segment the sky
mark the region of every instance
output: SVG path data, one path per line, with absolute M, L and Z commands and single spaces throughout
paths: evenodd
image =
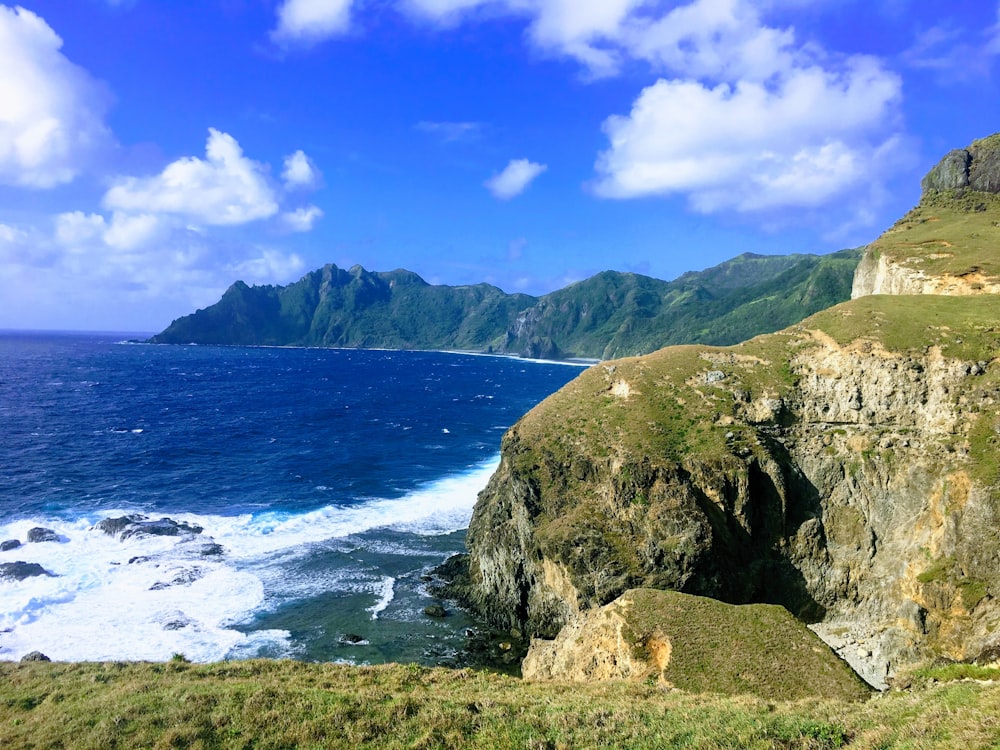
M 507 291 L 541 295 L 610 268 L 668 280 L 744 253 L 826 253 L 872 241 L 920 199 L 919 179 L 948 151 L 1000 130 L 1000 2 L 991 0 L 422 0 L 26 0 L 20 5 L 0 4 L 0 328 L 158 332 L 176 318 L 213 303 L 231 283 L 287 284 L 328 263 L 383 272 L 404 267 L 437 284 L 491 283 Z

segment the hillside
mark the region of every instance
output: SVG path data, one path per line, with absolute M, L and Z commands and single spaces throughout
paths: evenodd
M 150 339 L 153 343 L 311 346 L 469 350 L 551 358 L 603 358 L 648 352 L 674 342 L 730 343 L 795 322 L 811 313 L 848 298 L 853 271 L 861 257 L 859 249 L 822 256 L 803 255 L 771 256 L 744 255 L 705 271 L 687 274 L 670 283 L 630 273 L 605 272 L 540 298 L 519 294 L 509 295 L 487 284 L 458 287 L 431 285 L 409 271 L 370 272 L 358 266 L 345 270 L 330 264 L 287 286 L 248 286 L 241 281 L 233 284 L 216 304 L 174 321 L 167 329 Z
M 101 750 L 155 748 L 273 749 L 284 748 L 442 748 L 494 750 L 620 747 L 755 750 L 831 750 L 847 746 L 858 750 L 996 748 L 1000 690 L 997 670 L 929 671 L 910 691 L 895 691 L 864 702 L 825 698 L 802 701 L 692 694 L 644 683 L 534 683 L 488 673 L 397 665 L 365 667 L 280 661 L 244 661 L 195 666 L 178 661 L 165 664 L 85 663 L 0 664 L 0 745 L 6 748 L 68 748 Z
M 501 465 L 478 500 L 468 534 L 470 560 L 465 599 L 495 625 L 548 639 L 634 587 L 676 590 L 736 603 L 779 603 L 808 623 L 871 683 L 882 688 L 905 665 L 931 659 L 991 661 L 1000 650 L 1000 409 L 1000 317 L 996 297 L 987 293 L 1000 243 L 1000 215 L 994 195 L 962 186 L 926 189 L 919 225 L 906 220 L 870 246 L 858 271 L 857 299 L 834 306 L 784 330 L 729 347 L 681 346 L 594 366 L 525 416 L 504 438 Z M 879 263 L 920 270 L 929 290 L 950 289 L 952 294 L 865 295 L 882 288 L 865 280 Z M 1000 145 L 995 138 L 981 142 L 967 167 L 973 173 L 996 155 L 981 144 Z M 962 296 L 953 281 L 974 265 L 982 275 Z

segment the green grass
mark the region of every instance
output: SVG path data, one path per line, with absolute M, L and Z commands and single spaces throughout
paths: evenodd
M 625 635 L 641 654 L 650 637 L 666 633 L 672 645 L 671 657 L 662 676 L 668 683 L 692 692 L 730 694 L 752 694 L 776 700 L 791 700 L 808 697 L 824 697 L 847 701 L 865 699 L 871 690 L 815 635 L 780 606 L 764 604 L 734 606 L 712 599 L 668 591 L 639 589 L 627 592 L 621 600 L 631 602 L 623 613 L 626 623 Z
M 284 748 L 659 748 L 820 750 L 830 748 L 986 748 L 1000 743 L 1000 686 L 963 682 L 940 684 L 883 695 L 862 703 L 827 699 L 797 702 L 690 694 L 642 684 L 535 684 L 490 674 L 393 665 L 363 668 L 278 661 L 251 661 L 202 665 L 174 664 L 0 664 L 0 746 L 7 748 L 253 748 L 257 750 Z
M 907 214 L 870 246 L 871 250 L 910 267 L 924 270 L 930 276 L 946 274 L 961 275 L 977 270 L 988 276 L 1000 276 L 1000 258 L 996 251 L 1000 238 L 1000 196 L 972 191 L 957 195 L 948 192 L 927 194 L 919 205 Z

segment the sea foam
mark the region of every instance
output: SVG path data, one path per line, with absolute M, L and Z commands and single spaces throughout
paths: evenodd
M 396 580 L 391 576 L 342 569 L 297 574 L 295 562 L 323 550 L 351 551 L 343 540 L 381 527 L 426 536 L 448 534 L 466 527 L 478 492 L 498 465 L 496 457 L 461 474 L 437 480 L 396 499 L 377 498 L 353 505 L 333 505 L 298 514 L 272 511 L 238 516 L 171 514 L 172 519 L 205 529 L 201 535 L 112 537 L 94 526 L 100 519 L 122 515 L 127 511 L 118 508 L 75 518 L 23 519 L 0 526 L 0 539 L 26 539 L 29 528 L 41 526 L 54 530 L 61 541 L 28 544 L 0 554 L 0 562 L 36 562 L 53 575 L 0 583 L 0 659 L 15 660 L 36 649 L 57 660 L 165 660 L 178 652 L 197 662 L 260 655 L 295 655 L 291 634 L 281 629 L 247 631 L 239 625 L 281 602 L 333 589 L 374 594 L 376 601 L 368 610 L 374 620 L 392 604 Z M 223 546 L 224 554 L 203 556 L 203 547 L 212 541 Z

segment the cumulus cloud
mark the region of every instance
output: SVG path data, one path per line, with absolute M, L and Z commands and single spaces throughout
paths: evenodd
M 532 162 L 527 159 L 514 159 L 509 162 L 505 169 L 488 180 L 484 184 L 495 197 L 502 200 L 508 200 L 519 195 L 524 192 L 534 179 L 547 170 L 547 165 Z
M 603 76 L 615 73 L 620 65 L 621 54 L 614 41 L 621 31 L 623 24 L 632 12 L 648 4 L 652 0 L 400 0 L 400 6 L 409 14 L 446 25 L 455 24 L 463 17 L 475 11 L 524 17 L 529 20 L 528 37 L 536 47 L 544 51 L 568 55 L 582 62 L 593 76 Z
M 133 215 L 115 212 L 112 217 L 111 223 L 103 235 L 104 242 L 111 248 L 129 251 L 146 246 L 162 236 L 166 232 L 167 228 L 158 216 L 151 214 L 139 214 Z
M 55 218 L 55 239 L 61 245 L 68 248 L 74 248 L 82 246 L 103 235 L 107 227 L 107 223 L 102 215 L 93 213 L 89 214 L 79 211 L 62 213 Z
M 697 211 L 708 212 L 731 209 L 747 212 L 793 207 L 817 207 L 851 191 L 863 191 L 873 186 L 899 138 L 894 130 L 901 98 L 901 80 L 873 57 L 859 56 L 838 59 L 813 46 L 797 44 L 793 31 L 768 28 L 746 0 L 699 0 L 673 10 L 647 27 L 630 26 L 625 35 L 632 52 L 669 74 L 641 91 L 628 115 L 611 115 L 603 125 L 610 146 L 597 157 L 595 193 L 612 198 L 684 194 Z
M 300 149 L 285 158 L 282 176 L 286 189 L 290 190 L 303 189 L 311 189 L 317 187 L 321 180 L 321 173 L 312 160 Z
M 119 177 L 105 193 L 102 212 L 67 211 L 56 216 L 48 229 L 0 227 L 0 300 L 16 300 L 20 283 L 28 284 L 49 296 L 36 305 L 40 313 L 65 320 L 72 314 L 64 300 L 71 299 L 92 316 L 111 315 L 105 301 L 114 297 L 118 314 L 130 304 L 132 321 L 166 318 L 147 325 L 153 329 L 164 326 L 170 317 L 210 303 L 236 278 L 257 282 L 285 283 L 304 268 L 300 255 L 261 245 L 259 231 L 240 228 L 267 219 L 272 232 L 308 231 L 323 212 L 314 206 L 281 212 L 282 191 L 276 187 L 268 166 L 247 158 L 233 137 L 211 129 L 205 158 L 189 157 L 176 160 L 151 177 Z M 306 180 L 297 151 L 287 161 L 291 168 L 291 182 Z M 0 316 L 14 314 L 0 309 Z
M 103 120 L 110 98 L 106 90 L 85 71 L 68 60 L 61 52 L 62 40 L 41 17 L 21 7 L 10 8 L 0 4 L 0 69 L 7 72 L 0 76 L 0 183 L 31 188 L 48 188 L 72 181 L 100 151 L 112 145 L 112 135 Z
M 311 230 L 317 220 L 323 216 L 323 211 L 318 207 L 314 205 L 310 205 L 307 207 L 302 207 L 293 211 L 287 212 L 282 215 L 283 222 L 288 229 L 294 232 L 306 232 Z
M 885 73 L 872 60 L 858 59 L 843 73 L 832 73 L 816 67 L 793 70 L 774 88 L 748 81 L 709 87 L 695 81 L 661 80 L 642 91 L 628 116 L 612 116 L 603 124 L 611 146 L 597 160 L 597 193 L 609 197 L 625 198 L 654 194 L 687 193 L 698 210 L 709 212 L 729 207 L 747 211 L 786 206 L 817 206 L 863 181 L 873 165 L 872 155 L 881 149 L 883 142 L 870 142 L 866 135 L 884 123 L 901 92 L 898 78 Z
M 267 180 L 264 166 L 245 157 L 237 141 L 232 136 L 210 128 L 206 149 L 206 158 L 188 157 L 172 162 L 159 175 L 144 178 L 127 177 L 117 180 L 104 196 L 104 206 L 109 209 L 130 213 L 155 213 L 170 214 L 208 225 L 236 225 L 273 216 L 279 209 L 276 197 Z
M 279 7 L 277 13 L 277 25 L 271 34 L 272 40 L 283 45 L 310 45 L 327 38 L 345 33 L 350 29 L 352 0 L 285 0 Z

